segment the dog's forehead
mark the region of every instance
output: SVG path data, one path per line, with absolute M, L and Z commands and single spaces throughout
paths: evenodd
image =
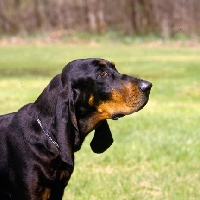
M 107 72 L 111 70 L 117 71 L 115 67 L 115 63 L 114 62 L 99 58 L 93 59 L 89 58 L 91 59 L 83 59 L 75 60 L 69 63 L 63 68 L 62 73 L 62 77 L 66 76 L 69 77 L 69 75 L 72 79 L 74 74 L 76 77 L 82 77 L 87 76 L 98 73 L 102 71 L 107 71 Z
M 112 69 L 116 70 L 115 65 L 115 63 L 114 62 L 103 59 L 84 59 L 80 61 L 78 65 L 76 65 L 79 69 L 80 72 L 82 72 L 82 74 L 87 73 L 98 73 L 99 71 L 103 71 L 107 70 L 105 71 L 114 70 Z
M 107 65 L 114 68 L 115 67 L 115 63 L 111 61 L 100 60 L 98 63 L 100 66 L 106 66 Z

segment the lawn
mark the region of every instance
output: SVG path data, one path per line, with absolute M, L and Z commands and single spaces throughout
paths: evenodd
M 95 155 L 90 149 L 89 144 L 93 134 L 89 135 L 83 145 L 81 150 L 75 154 L 76 163 L 74 172 L 65 191 L 63 200 L 187 200 L 200 200 L 200 194 L 200 119 L 200 47 L 179 46 L 173 45 L 125 44 L 109 43 L 99 43 L 69 45 L 65 44 L 49 45 L 27 45 L 0 46 L 0 114 L 15 111 L 25 104 L 34 101 L 51 79 L 55 75 L 70 61 L 77 58 L 96 57 L 101 57 L 115 62 L 118 69 L 121 73 L 125 73 L 152 81 L 153 86 L 149 102 L 142 111 L 123 118 L 117 121 L 108 120 L 115 142 L 103 155 Z

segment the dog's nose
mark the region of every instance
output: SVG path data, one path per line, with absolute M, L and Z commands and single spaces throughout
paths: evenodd
M 147 81 L 141 81 L 139 84 L 139 88 L 144 92 L 149 92 L 152 86 L 152 83 L 151 83 Z

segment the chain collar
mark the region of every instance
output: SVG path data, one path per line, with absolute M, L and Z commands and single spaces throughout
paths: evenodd
M 40 119 L 37 119 L 37 122 L 41 128 L 43 132 L 54 145 L 58 148 L 59 148 L 59 146 L 57 142 L 53 140 L 53 138 L 45 131 L 43 127 Z

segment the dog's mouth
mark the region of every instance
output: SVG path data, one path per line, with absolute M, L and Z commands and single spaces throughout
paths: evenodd
M 149 98 L 146 98 L 145 100 L 137 102 L 138 103 L 131 104 L 127 104 L 126 102 L 126 106 L 129 107 L 130 107 L 130 111 L 123 112 L 123 111 L 112 114 L 111 119 L 114 120 L 118 120 L 118 119 L 123 117 L 127 115 L 129 115 L 135 112 L 137 112 L 143 109 L 144 107 L 147 103 Z
M 112 120 L 118 120 L 120 118 L 125 116 L 125 114 L 119 113 L 117 114 L 113 114 L 112 116 Z

